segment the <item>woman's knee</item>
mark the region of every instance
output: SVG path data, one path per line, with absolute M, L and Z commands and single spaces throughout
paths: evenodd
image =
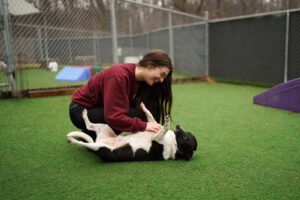
M 85 128 L 85 124 L 83 119 L 82 116 L 82 112 L 84 108 L 84 107 L 78 104 L 76 106 L 76 103 L 72 102 L 70 105 L 69 110 L 69 114 L 71 121 L 76 127 L 80 129 L 84 129 Z

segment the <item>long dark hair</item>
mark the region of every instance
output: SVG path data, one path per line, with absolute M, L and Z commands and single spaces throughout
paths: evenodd
M 172 98 L 172 88 L 171 90 L 172 76 L 173 68 L 171 60 L 166 52 L 159 50 L 152 50 L 145 55 L 139 62 L 138 65 L 144 67 L 152 66 L 153 67 L 158 67 L 165 66 L 170 70 L 167 77 L 161 82 L 156 83 L 151 86 L 148 85 L 144 82 L 141 83 L 139 90 L 134 100 L 134 102 L 137 112 L 137 114 L 141 119 L 146 120 L 144 113 L 139 109 L 140 102 L 143 102 L 147 108 L 152 114 L 158 123 L 163 122 L 164 116 L 168 114 L 171 116 Z

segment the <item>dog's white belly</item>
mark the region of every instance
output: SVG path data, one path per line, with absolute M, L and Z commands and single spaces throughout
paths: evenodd
M 105 147 L 111 150 L 113 150 L 123 146 L 127 144 L 129 144 L 134 152 L 136 152 L 137 149 L 142 149 L 146 151 L 148 153 L 151 147 L 152 143 L 152 141 L 153 133 L 147 132 L 141 132 L 137 133 L 131 134 L 124 136 L 121 135 L 113 138 L 104 138 L 101 140 L 99 142 L 101 146 L 101 147 Z
M 152 143 L 152 141 L 153 133 L 147 132 L 142 132 L 138 133 L 129 135 L 131 136 L 127 139 L 129 139 L 129 143 L 132 148 L 133 152 L 136 152 L 137 149 L 142 149 L 146 151 L 148 153 L 151 147 Z

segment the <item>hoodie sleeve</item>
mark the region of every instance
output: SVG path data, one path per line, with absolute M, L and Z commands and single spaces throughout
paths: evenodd
M 126 79 L 122 79 L 121 77 L 115 76 L 111 76 L 105 79 L 105 84 L 103 93 L 104 103 L 104 114 L 106 122 L 113 128 L 122 131 L 130 132 L 143 131 L 145 130 L 147 123 L 136 117 L 132 118 L 128 117 L 129 107 L 129 103 L 128 90 L 127 86 Z

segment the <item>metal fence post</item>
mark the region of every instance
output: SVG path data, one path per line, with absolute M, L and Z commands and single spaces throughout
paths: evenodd
M 170 11 L 168 14 L 169 30 L 169 45 L 170 57 L 172 61 L 173 65 L 173 67 L 175 67 L 174 52 L 174 37 L 172 23 L 172 14 Z
M 113 61 L 115 64 L 118 63 L 118 53 L 117 34 L 116 24 L 115 13 L 115 0 L 111 0 L 110 4 L 111 10 L 111 17 L 112 39 L 113 56 Z
M 47 67 L 49 63 L 48 64 L 49 60 L 48 45 L 48 36 L 47 29 L 46 16 L 44 19 L 44 25 L 45 37 L 44 41 L 45 47 L 45 56 Z
M 71 39 L 66 40 L 68 41 L 68 51 L 69 59 L 69 63 L 73 63 L 72 49 L 71 40 Z
M 18 95 L 17 85 L 16 83 L 15 76 L 15 72 L 13 64 L 13 54 L 11 44 L 10 32 L 9 28 L 8 13 L 8 4 L 7 0 L 0 0 L 0 7 L 2 15 L 3 31 L 3 36 L 5 44 L 6 56 L 7 60 L 8 72 L 7 72 L 9 83 L 11 88 L 12 96 L 15 97 Z
M 97 57 L 98 59 L 97 52 L 97 46 L 96 41 L 97 35 L 94 31 L 93 36 L 93 51 L 95 58 L 95 62 L 97 62 L 93 64 L 96 65 L 98 65 L 96 63 L 98 62 Z
M 38 27 L 35 29 L 37 30 L 38 40 L 40 55 L 40 60 L 42 60 L 44 58 L 43 53 L 42 37 L 41 33 L 41 29 L 42 28 Z
M 150 44 L 150 34 L 148 31 L 146 34 L 146 47 L 147 51 L 149 51 L 151 47 Z
M 129 17 L 129 28 L 130 42 L 130 53 L 132 57 L 134 54 L 133 38 L 133 28 L 131 14 Z M 129 13 L 133 13 L 131 11 L 131 7 L 129 7 Z
M 205 37 L 206 42 L 205 43 L 206 47 L 205 48 L 205 58 L 206 70 L 205 75 L 208 76 L 209 76 L 209 13 L 207 10 L 205 13 L 206 28 Z
M 285 58 L 284 73 L 284 82 L 287 82 L 288 78 L 288 51 L 289 43 L 288 45 L 289 41 L 289 14 L 290 14 L 288 10 L 287 9 L 286 20 L 286 31 L 285 46 Z

